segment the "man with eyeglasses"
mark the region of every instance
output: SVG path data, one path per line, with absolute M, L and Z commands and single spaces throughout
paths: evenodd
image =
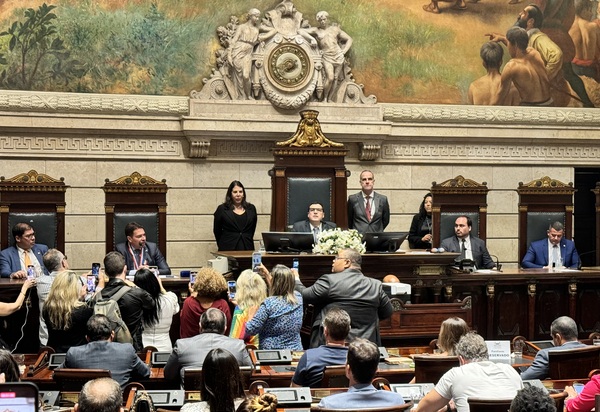
M 43 263 L 43 255 L 49 250 L 46 245 L 35 243 L 35 232 L 32 226 L 26 223 L 16 223 L 12 229 L 12 235 L 14 239 L 14 245 L 5 249 L 0 252 L 0 276 L 4 278 L 19 279 L 23 279 L 27 277 L 27 270 L 28 266 L 33 266 L 36 276 L 48 273 Z
M 326 230 L 330 230 L 336 228 L 336 224 L 335 223 L 323 220 L 324 218 L 324 209 L 322 204 L 318 202 L 313 202 L 309 205 L 307 219 L 302 221 L 294 222 L 292 230 L 294 232 L 308 232 L 312 233 L 315 239 L 315 244 L 317 243 L 319 234 Z
M 358 337 L 367 339 L 380 346 L 381 342 L 379 330 L 379 321 L 390 317 L 393 312 L 393 307 L 379 280 L 364 276 L 361 270 L 362 257 L 359 252 L 353 249 L 342 249 L 334 259 L 332 265 L 332 273 L 323 275 L 311 286 L 307 288 L 301 283 L 298 273 L 296 276 L 296 290 L 302 293 L 304 304 L 313 304 L 319 311 L 313 320 L 310 343 L 312 349 L 325 343 L 323 332 L 322 321 L 330 308 L 336 306 L 346 311 L 352 320 L 352 325 L 349 335 L 349 340 Z
M 383 232 L 388 225 L 390 220 L 390 209 L 387 197 L 374 191 L 374 175 L 370 170 L 365 170 L 361 172 L 359 180 L 361 187 L 361 191 L 355 194 L 349 196 L 347 203 L 348 215 L 348 229 L 355 229 L 361 233 L 372 233 Z

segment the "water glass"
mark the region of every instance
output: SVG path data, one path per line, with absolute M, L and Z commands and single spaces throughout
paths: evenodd
M 600 346 L 600 339 L 593 339 L 593 345 L 596 346 Z
M 524 347 L 524 343 L 522 340 L 518 340 L 513 343 L 513 353 L 515 358 L 521 358 L 522 356 L 522 352 Z

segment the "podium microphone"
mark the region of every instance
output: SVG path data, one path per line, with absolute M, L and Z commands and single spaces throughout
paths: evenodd
M 501 271 L 502 265 L 499 261 L 498 257 L 495 255 L 490 255 L 490 257 L 492 257 L 496 259 L 496 265 L 497 271 Z

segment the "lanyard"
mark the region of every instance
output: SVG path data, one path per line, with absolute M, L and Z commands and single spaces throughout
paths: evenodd
M 141 249 L 140 253 L 140 257 L 139 262 L 137 261 L 136 256 L 130 244 L 129 245 L 129 250 L 133 260 L 134 265 L 134 269 L 137 271 L 144 261 L 143 254 L 144 256 L 144 248 Z

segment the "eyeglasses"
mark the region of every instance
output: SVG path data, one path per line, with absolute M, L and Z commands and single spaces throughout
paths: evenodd
M 321 208 L 309 208 L 309 212 L 321 212 L 324 210 Z
M 26 235 L 21 236 L 28 239 L 35 237 L 35 233 L 34 232 Z
M 334 259 L 334 261 L 341 260 L 348 260 L 348 258 L 343 257 L 339 256 L 335 256 Z

